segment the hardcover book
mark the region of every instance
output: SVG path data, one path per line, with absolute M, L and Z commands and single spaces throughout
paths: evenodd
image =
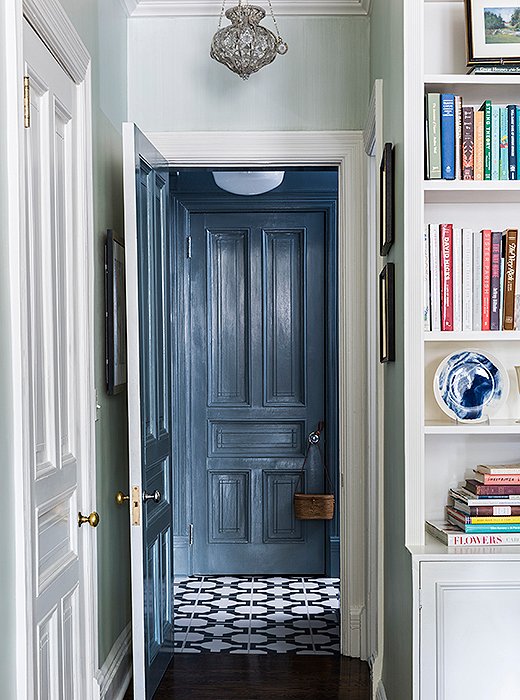
M 489 484 L 482 484 L 476 480 L 472 479 L 468 479 L 465 483 L 465 489 L 479 496 L 482 495 L 502 495 L 500 496 L 509 495 L 520 496 L 520 485 Z
M 475 230 L 473 241 L 473 326 L 473 330 L 478 331 L 482 330 L 482 306 L 481 302 L 482 298 L 482 233 Z
M 509 180 L 517 180 L 517 149 L 516 145 L 517 141 L 517 112 L 516 105 L 507 105 L 508 115 L 508 142 L 509 164 Z
M 499 155 L 500 163 L 500 180 L 508 180 L 509 155 L 508 152 L 508 135 L 507 112 L 507 108 L 501 106 L 500 111 L 500 157 Z
M 442 178 L 450 180 L 455 178 L 455 98 L 453 94 L 440 94 L 441 125 L 441 150 Z
M 456 333 L 462 331 L 462 229 L 454 226 L 453 231 L 452 256 L 453 300 L 453 329 Z
M 491 230 L 482 230 L 482 281 L 481 304 L 482 314 L 481 330 L 486 331 L 490 330 L 490 312 L 491 272 Z
M 520 505 L 513 506 L 509 505 L 485 505 L 469 506 L 463 501 L 457 499 L 451 498 L 453 507 L 457 510 L 469 516 L 480 517 L 488 517 L 493 516 L 497 517 L 516 516 L 520 516 Z
M 462 331 L 471 331 L 473 327 L 473 230 L 465 228 L 462 231 L 462 325 Z
M 469 533 L 483 534 L 486 533 L 520 533 L 520 523 L 510 524 L 463 524 L 456 518 L 449 513 L 448 513 L 447 518 L 448 522 L 460 527 L 464 532 Z
M 440 257 L 441 289 L 441 331 L 453 331 L 453 323 L 454 319 L 453 312 L 453 224 L 440 224 Z
M 475 480 L 481 483 L 486 484 L 520 484 L 520 473 L 503 474 L 487 473 L 485 474 L 475 471 Z
M 501 274 L 502 250 L 502 232 L 493 232 L 491 246 L 491 270 L 490 293 L 490 330 L 501 330 Z
M 462 97 L 456 95 L 454 99 L 455 101 L 455 179 L 462 179 Z
M 492 117 L 491 140 L 491 180 L 500 180 L 500 107 L 496 105 L 492 105 Z
M 483 495 L 477 496 L 473 493 L 462 486 L 450 489 L 449 494 L 450 497 L 459 501 L 463 501 L 468 506 L 479 506 L 481 505 L 494 507 L 503 505 L 506 506 L 520 506 L 520 495 Z
M 440 136 L 440 93 L 429 93 L 427 97 L 428 131 L 428 152 L 429 174 L 429 179 L 441 179 L 442 175 Z
M 492 105 L 490 100 L 486 100 L 479 109 L 483 114 L 483 161 L 484 165 L 483 178 L 485 180 L 491 180 L 492 170 L 491 160 L 492 156 L 491 152 L 492 130 Z
M 484 114 L 481 110 L 474 113 L 474 179 L 479 181 L 484 179 Z
M 467 534 L 463 532 L 456 526 L 444 521 L 426 521 L 425 528 L 427 532 L 448 546 L 467 547 L 495 546 L 514 545 L 520 545 L 520 533 L 480 534 Z
M 474 180 L 474 108 L 466 106 L 462 108 L 462 180 Z
M 477 465 L 476 470 L 477 472 L 485 474 L 501 474 L 520 473 L 520 463 L 514 463 L 510 464 L 499 464 L 495 465 L 485 464 L 481 464 Z
M 424 274 L 423 281 L 424 279 L 423 293 L 424 297 L 423 306 L 423 327 L 425 331 L 431 331 L 430 296 L 430 256 L 429 233 L 428 225 L 424 230 L 423 244 L 424 258 Z
M 430 304 L 431 326 L 431 331 L 441 331 L 440 301 L 440 252 L 439 229 L 439 224 L 429 224 L 429 231 L 430 253 Z
M 452 517 L 463 525 L 494 525 L 492 524 L 501 525 L 516 525 L 520 524 L 520 517 L 516 516 L 472 516 L 461 512 L 452 506 L 447 506 L 446 509 L 447 514 L 452 516 Z
M 503 234 L 504 240 L 504 285 L 503 308 L 503 330 L 514 330 L 515 312 L 515 292 L 517 268 L 517 254 L 518 232 L 516 229 L 509 229 Z

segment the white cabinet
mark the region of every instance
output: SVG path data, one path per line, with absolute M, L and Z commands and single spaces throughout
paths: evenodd
M 453 561 L 419 561 L 418 567 L 420 591 L 419 627 L 420 661 L 420 700 L 508 700 L 520 697 L 520 652 L 518 642 L 520 627 L 520 557 L 503 560 L 470 560 L 462 554 L 460 559 Z

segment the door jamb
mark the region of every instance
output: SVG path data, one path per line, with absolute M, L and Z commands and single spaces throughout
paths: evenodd
M 331 132 L 177 132 L 145 133 L 172 167 L 256 166 L 263 165 L 338 166 L 338 352 L 339 412 L 340 534 L 341 610 L 342 616 L 341 649 L 343 655 L 367 658 L 366 583 L 366 531 L 372 524 L 366 521 L 366 495 L 365 491 L 368 436 L 367 406 L 366 274 L 366 254 L 366 212 L 365 159 L 362 131 L 335 131 Z
M 78 213 L 75 223 L 76 232 L 83 237 L 83 263 L 76 281 L 79 299 L 87 322 L 87 329 L 79 344 L 81 351 L 77 364 L 85 370 L 77 385 L 81 400 L 81 423 L 90 427 L 81 438 L 82 467 L 78 479 L 82 494 L 96 493 L 95 440 L 94 320 L 93 297 L 94 293 L 93 264 L 94 259 L 91 100 L 91 63 L 89 54 L 74 26 L 57 0 L 5 0 L 5 54 L 7 81 L 6 88 L 6 118 L 9 135 L 7 153 L 10 169 L 8 185 L 9 255 L 11 310 L 10 324 L 12 353 L 11 364 L 13 415 L 13 474 L 16 499 L 15 509 L 16 589 L 24 594 L 16 596 L 16 697 L 23 698 L 32 696 L 34 673 L 30 649 L 33 632 L 30 628 L 30 603 L 32 592 L 31 568 L 34 551 L 34 534 L 31 530 L 29 491 L 27 479 L 29 410 L 25 378 L 27 374 L 26 357 L 22 351 L 27 342 L 23 321 L 26 310 L 25 292 L 23 288 L 25 260 L 24 132 L 23 121 L 23 21 L 25 17 L 56 59 L 76 84 L 77 118 L 76 154 L 79 168 L 77 181 Z M 81 638 L 76 639 L 84 654 L 87 687 L 85 691 L 87 700 L 94 697 L 94 678 L 98 663 L 97 545 L 95 537 L 85 537 L 83 542 L 82 573 L 84 582 Z

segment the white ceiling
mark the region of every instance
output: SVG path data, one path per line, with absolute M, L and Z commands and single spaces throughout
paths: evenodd
M 182 16 L 218 16 L 222 6 L 222 0 L 123 0 L 129 15 L 133 17 Z M 273 0 L 273 8 L 277 16 L 286 15 L 318 16 L 329 15 L 368 15 L 371 0 Z M 226 9 L 238 4 L 238 0 L 226 0 Z M 266 0 L 257 0 L 258 4 L 267 10 L 268 6 Z M 251 0 L 249 4 L 256 4 L 255 0 Z

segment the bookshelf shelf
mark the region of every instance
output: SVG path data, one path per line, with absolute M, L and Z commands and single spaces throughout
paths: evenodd
M 478 343 L 485 342 L 520 341 L 520 331 L 475 331 L 453 332 L 433 332 L 429 331 L 424 333 L 424 338 L 425 342 L 464 342 L 469 343 L 473 342 Z
M 437 434 L 440 435 L 473 435 L 477 434 L 484 435 L 516 435 L 520 436 L 520 423 L 516 423 L 514 419 L 493 419 L 488 423 L 478 423 L 474 424 L 456 423 L 452 421 L 432 420 L 426 420 L 423 433 L 431 435 Z
M 447 93 L 447 87 L 468 86 L 474 86 L 480 89 L 485 88 L 490 88 L 492 89 L 498 85 L 515 86 L 520 86 L 520 74 L 447 74 L 425 74 L 424 79 L 425 86 L 429 89 L 437 86 Z
M 425 203 L 470 203 L 475 202 L 480 203 L 484 202 L 497 203 L 520 203 L 520 181 L 477 181 L 449 180 L 425 180 L 423 184 L 424 197 Z

